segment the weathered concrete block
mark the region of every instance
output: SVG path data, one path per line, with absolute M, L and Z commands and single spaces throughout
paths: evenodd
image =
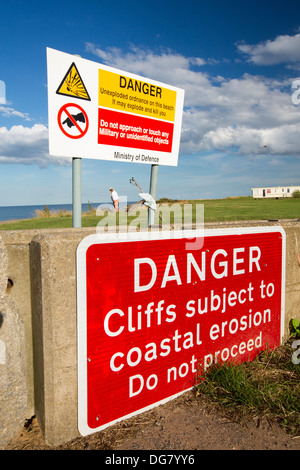
M 0 448 L 4 448 L 7 443 L 20 429 L 23 425 L 26 418 L 27 397 L 26 378 L 25 346 L 24 325 L 19 316 L 12 298 L 7 293 L 7 276 L 8 262 L 7 255 L 2 238 L 0 236 Z
M 300 321 L 300 224 L 284 224 L 284 228 L 286 232 L 286 278 L 285 301 L 285 334 L 287 338 L 289 335 L 289 324 L 291 319 L 296 318 Z
M 35 234 L 35 231 L 28 230 L 26 231 L 6 231 L 1 233 L 5 245 L 8 261 L 7 276 L 13 283 L 13 287 L 9 291 L 10 296 L 16 306 L 21 319 L 24 323 L 25 335 L 25 349 L 26 361 L 27 383 L 27 407 L 26 418 L 29 419 L 35 414 L 34 407 L 33 374 L 32 332 L 31 302 L 29 248 L 31 240 Z
M 60 233 L 42 234 L 33 238 L 30 247 L 33 330 L 34 370 L 35 390 L 35 403 L 36 415 L 44 435 L 46 443 L 50 445 L 56 445 L 71 440 L 79 435 L 77 420 L 77 347 L 76 282 L 76 252 L 78 244 L 88 234 L 75 231 Z

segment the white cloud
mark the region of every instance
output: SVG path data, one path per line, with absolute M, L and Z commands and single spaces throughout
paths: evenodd
M 123 53 L 120 49 L 114 48 L 103 50 L 98 48 L 92 44 L 87 44 L 87 50 L 99 57 L 108 65 L 122 69 L 171 84 L 185 89 L 185 107 L 184 111 L 181 141 L 181 154 L 189 154 L 215 150 L 229 151 L 233 149 L 242 155 L 271 153 L 284 155 L 299 154 L 300 150 L 300 139 L 297 143 L 296 133 L 300 125 L 300 107 L 293 106 L 291 88 L 292 83 L 248 74 L 244 74 L 241 78 L 227 79 L 219 76 L 215 78 L 199 69 L 194 70 L 195 61 L 202 65 L 202 59 L 189 58 L 169 51 L 164 51 L 159 54 L 133 47 L 128 53 Z
M 155 53 L 150 50 L 145 50 L 131 45 L 130 51 L 124 54 L 123 51 L 117 48 L 109 48 L 103 50 L 91 43 L 86 43 L 86 51 L 90 52 L 100 59 L 104 63 L 111 66 L 163 82 L 170 84 L 176 84 L 179 86 L 186 83 L 186 79 L 185 74 L 190 73 L 191 77 L 195 74 L 189 69 L 193 66 L 204 65 L 205 60 L 198 57 L 187 58 L 180 54 L 175 53 L 169 50 L 163 50 L 159 53 Z
M 28 113 L 23 113 L 18 111 L 13 108 L 5 106 L 0 106 L 0 114 L 4 117 L 12 117 L 10 116 L 18 117 L 22 118 L 28 121 L 30 121 L 30 119 Z M 1 105 L 1 100 L 0 103 Z M 5 105 L 5 102 L 4 103 Z
M 28 121 L 30 121 L 29 114 L 18 111 L 13 108 L 8 106 L 8 105 L 12 104 L 6 100 L 6 86 L 4 81 L 0 80 L 0 115 L 4 117 L 11 117 L 11 116 L 15 117 L 19 117 Z
M 262 77 L 255 77 L 245 74 L 242 78 L 224 81 L 219 88 L 210 83 L 205 88 L 207 92 L 203 107 L 200 99 L 195 106 L 185 110 L 183 122 L 182 143 L 181 151 L 192 152 L 217 149 L 229 151 L 233 148 L 241 154 L 245 155 L 262 153 L 266 153 L 266 144 L 268 153 L 277 154 L 300 153 L 300 144 L 294 139 L 295 129 L 299 129 L 300 121 L 300 109 L 292 105 L 291 96 L 285 89 L 285 84 L 280 85 Z M 197 96 L 203 96 L 205 89 Z
M 55 157 L 49 155 L 48 150 L 48 129 L 44 125 L 36 124 L 30 128 L 21 125 L 13 126 L 9 129 L 5 127 L 0 127 L 0 162 L 5 163 L 13 163 L 36 164 L 42 167 L 46 167 L 49 163 L 64 164 L 70 160 L 63 158 L 63 159 Z
M 5 82 L 1 80 L 0 81 L 0 105 L 6 104 L 6 89 Z
M 248 74 L 232 79 L 220 76 L 214 77 L 203 70 L 204 60 L 200 57 L 186 57 L 168 50 L 157 52 L 133 47 L 126 53 L 116 48 L 101 49 L 88 42 L 86 49 L 106 64 L 124 70 L 180 87 L 185 89 L 185 98 L 180 151 L 182 155 L 200 154 L 209 151 L 234 152 L 241 155 L 263 155 L 267 153 L 274 155 L 300 155 L 300 141 L 298 137 L 300 125 L 300 106 L 294 106 L 292 102 L 292 83 Z M 48 129 L 42 125 L 35 125 L 31 127 L 13 126 L 10 130 L 5 127 L 0 128 L 0 162 L 33 163 L 44 166 L 50 163 L 63 164 L 70 160 L 51 157 L 48 152 Z M 9 108 L 0 106 L 0 113 Z
M 279 35 L 273 40 L 268 40 L 257 44 L 251 45 L 244 43 L 237 44 L 238 50 L 243 53 L 249 56 L 249 61 L 259 65 L 273 65 L 283 63 L 300 63 L 300 32 L 292 36 L 288 35 Z

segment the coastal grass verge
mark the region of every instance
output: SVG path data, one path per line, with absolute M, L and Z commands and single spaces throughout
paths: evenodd
M 158 207 L 161 205 L 167 205 L 172 209 L 172 205 L 177 205 L 192 204 L 193 223 L 195 221 L 196 215 L 196 204 L 202 204 L 204 209 L 204 222 L 211 222 L 233 221 L 254 220 L 261 220 L 300 219 L 300 198 L 270 199 L 256 200 L 251 197 L 238 197 L 234 198 L 203 200 L 178 200 L 163 198 L 157 201 Z M 31 219 L 16 221 L 9 221 L 0 224 L 0 230 L 18 230 L 60 228 L 72 228 L 72 212 L 63 210 L 57 211 L 50 211 L 46 205 L 44 211 L 37 211 L 35 216 Z M 115 215 L 111 212 L 105 215 L 105 210 L 101 216 L 96 214 L 97 208 L 90 207 L 88 211 L 82 213 L 82 227 L 96 227 L 98 223 L 106 217 L 106 222 L 110 223 L 115 220 Z M 123 225 L 125 219 L 128 224 L 137 219 L 146 225 L 147 213 L 146 208 L 136 203 L 124 218 L 121 212 L 117 220 L 117 224 Z M 171 212 L 170 224 L 176 221 Z
M 203 397 L 223 411 L 227 417 L 237 422 L 245 422 L 248 418 L 256 419 L 258 424 L 264 418 L 277 423 L 287 432 L 295 438 L 300 438 L 300 364 L 292 362 L 292 345 L 294 340 L 290 339 L 276 350 L 265 350 L 252 361 L 238 364 L 225 363 L 221 365 L 214 364 L 205 372 L 200 383 L 195 387 L 196 397 Z

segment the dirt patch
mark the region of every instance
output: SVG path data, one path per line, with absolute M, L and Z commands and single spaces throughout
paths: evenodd
M 146 450 L 300 450 L 300 438 L 290 436 L 277 424 L 265 418 L 261 420 L 257 417 L 249 419 L 241 424 L 235 422 L 214 406 L 199 398 L 192 392 L 187 392 L 179 398 L 132 418 L 121 422 L 103 431 L 84 437 L 78 438 L 61 446 L 51 447 L 46 445 L 36 419 L 28 421 L 17 436 L 10 441 L 4 450 Z

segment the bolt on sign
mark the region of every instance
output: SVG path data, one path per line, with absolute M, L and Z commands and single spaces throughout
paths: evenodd
M 257 227 L 252 228 L 209 230 L 201 231 L 166 232 L 140 233 L 136 233 L 121 241 L 116 237 L 108 239 L 105 234 L 89 236 L 82 241 L 77 251 L 78 337 L 78 404 L 79 430 L 82 435 L 87 435 L 167 401 L 192 388 L 213 364 L 228 361 L 236 363 L 251 360 L 266 348 L 274 348 L 280 345 L 283 335 L 284 317 L 285 261 L 285 231 L 280 227 Z
M 52 49 L 47 48 L 48 98 L 49 132 L 49 153 L 58 156 L 77 157 L 128 162 L 177 166 L 178 158 L 184 97 L 184 90 L 103 65 Z

